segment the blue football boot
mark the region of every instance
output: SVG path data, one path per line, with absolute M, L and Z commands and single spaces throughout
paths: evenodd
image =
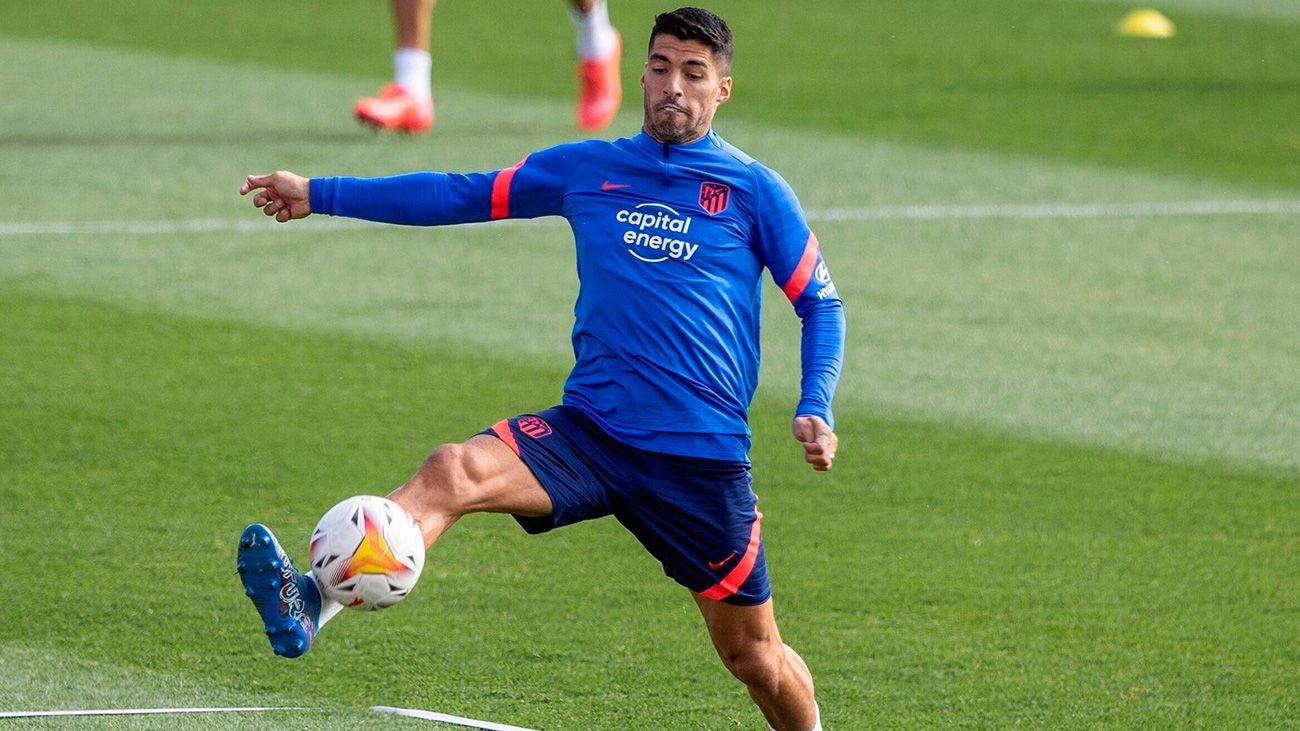
M 320 592 L 314 580 L 298 571 L 269 529 L 263 525 L 255 523 L 247 527 L 241 536 L 237 559 L 238 572 L 247 594 L 257 609 L 274 652 L 278 655 L 290 658 L 299 657 L 309 649 L 317 630 L 321 604 Z

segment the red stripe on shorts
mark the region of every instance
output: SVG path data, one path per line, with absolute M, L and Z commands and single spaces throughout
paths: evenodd
M 756 563 L 761 540 L 761 534 L 760 525 L 763 513 L 756 511 L 755 519 L 752 524 L 750 537 L 745 553 L 735 567 L 719 582 L 712 587 L 699 594 L 705 598 L 719 600 L 735 594 L 748 578 Z
M 492 425 L 491 429 L 498 438 L 503 442 L 518 456 L 522 459 L 521 453 L 507 419 L 503 419 Z

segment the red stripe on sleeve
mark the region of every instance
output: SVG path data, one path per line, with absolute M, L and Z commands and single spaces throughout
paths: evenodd
M 515 172 L 527 161 L 526 157 L 513 166 L 499 171 L 493 182 L 491 197 L 491 220 L 509 218 L 509 195 L 511 183 Z
M 735 567 L 719 582 L 699 595 L 709 599 L 720 600 L 736 593 L 740 587 L 748 578 L 756 563 L 761 540 L 761 532 L 760 527 L 762 516 L 761 512 L 756 511 L 755 519 L 752 525 L 750 538 L 745 553 Z
M 782 288 L 786 296 L 792 303 L 801 295 L 808 283 L 813 273 L 819 253 L 819 243 L 814 233 L 810 231 L 805 248 L 800 260 L 793 273 Z
M 518 456 L 522 458 L 518 445 L 509 424 L 507 419 L 503 419 L 492 425 L 491 429 L 498 438 L 502 441 Z

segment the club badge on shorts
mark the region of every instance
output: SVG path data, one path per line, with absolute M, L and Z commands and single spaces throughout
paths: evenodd
M 518 419 L 516 423 L 520 431 L 526 435 L 534 439 L 540 439 L 550 435 L 552 430 L 549 424 L 541 418 L 536 416 L 526 416 Z

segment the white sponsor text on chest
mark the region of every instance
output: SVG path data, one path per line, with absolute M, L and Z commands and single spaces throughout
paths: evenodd
M 671 258 L 689 262 L 700 246 L 671 234 L 687 235 L 693 218 L 678 213 L 675 209 L 661 203 L 642 203 L 631 209 L 620 209 L 615 216 L 617 221 L 629 226 L 622 236 L 623 242 L 629 246 L 628 252 L 642 261 L 656 263 Z M 643 256 L 637 249 L 645 250 L 647 255 Z

